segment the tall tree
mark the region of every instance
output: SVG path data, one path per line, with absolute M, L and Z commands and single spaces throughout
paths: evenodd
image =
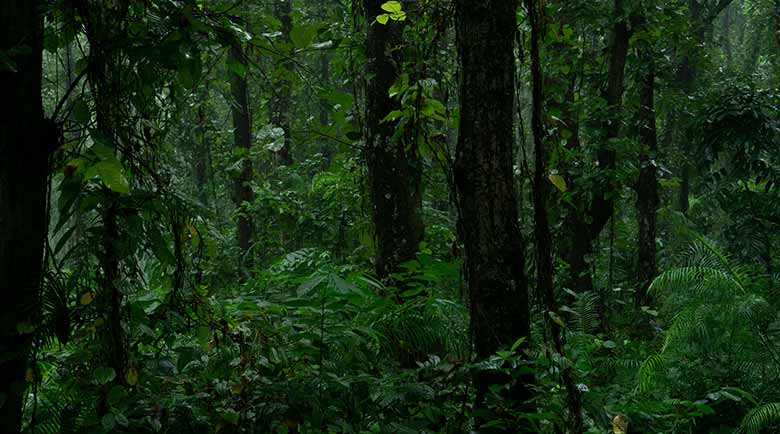
M 384 278 L 397 271 L 401 263 L 414 259 L 423 236 L 421 166 L 417 142 L 405 134 L 396 134 L 398 123 L 394 121 L 383 121 L 391 112 L 400 108 L 400 103 L 389 95 L 389 89 L 398 79 L 402 66 L 403 22 L 391 20 L 384 24 L 377 22 L 375 17 L 386 12 L 381 9 L 384 0 L 364 0 L 368 28 L 366 40 L 367 72 L 370 77 L 366 91 L 365 153 L 368 169 L 368 182 L 371 193 L 375 229 L 376 249 L 375 265 L 378 276 Z
M 593 253 L 594 243 L 614 213 L 614 201 L 617 192 L 609 174 L 615 166 L 616 152 L 610 143 L 619 137 L 621 121 L 619 117 L 624 89 L 624 76 L 631 32 L 625 12 L 623 0 L 615 0 L 613 5 L 614 21 L 609 49 L 609 62 L 607 79 L 602 91 L 602 96 L 606 102 L 606 112 L 602 114 L 604 123 L 599 127 L 603 134 L 599 139 L 597 158 L 601 172 L 591 190 L 584 195 L 590 199 L 583 202 L 586 218 L 578 213 L 570 216 L 570 247 L 565 257 L 569 264 L 576 291 L 588 291 L 593 288 L 591 272 L 588 261 Z
M 119 1 L 109 5 L 95 4 L 85 0 L 73 2 L 81 20 L 90 47 L 87 77 L 94 102 L 98 133 L 93 136 L 93 140 L 104 142 L 114 154 L 118 154 L 120 142 L 129 145 L 129 130 L 122 128 L 120 72 L 119 48 L 126 37 L 126 20 L 129 8 L 128 1 Z M 122 308 L 124 295 L 118 285 L 121 276 L 120 233 L 122 207 L 119 194 L 104 185 L 101 192 L 102 200 L 100 214 L 102 226 L 101 247 L 98 259 L 101 271 L 100 288 L 97 298 L 107 325 L 103 330 L 104 355 L 108 365 L 114 369 L 118 382 L 124 382 L 128 359 L 128 347 L 122 321 L 124 314 Z M 101 405 L 100 413 L 108 412 L 107 405 Z
M 43 17 L 40 10 L 43 2 L 28 0 L 10 0 L 0 3 L 0 51 L 5 59 L 0 69 L 0 86 L 4 100 L 0 113 L 0 293 L 4 301 L 0 304 L 0 431 L 4 433 L 18 433 L 21 429 L 22 402 L 27 385 L 26 379 L 27 361 L 32 344 L 32 334 L 39 309 L 38 296 L 42 275 L 44 238 L 46 233 L 46 189 L 48 174 L 48 149 L 56 143 L 49 123 L 44 118 L 41 95 Z
M 656 130 L 655 93 L 655 67 L 654 54 L 649 42 L 645 42 L 639 49 L 639 78 L 638 76 L 640 104 L 638 115 L 640 145 L 642 149 L 640 153 L 640 171 L 639 178 L 636 188 L 637 192 L 638 244 L 638 276 L 639 286 L 636 296 L 637 306 L 647 302 L 647 290 L 658 272 L 656 261 L 656 213 L 659 205 L 658 186 L 655 161 L 658 146 Z
M 458 202 L 461 235 L 464 246 L 473 338 L 477 357 L 482 360 L 521 337 L 528 337 L 530 332 L 527 281 L 524 269 L 524 246 L 519 228 L 513 172 L 515 69 L 514 47 L 517 2 L 509 0 L 458 0 L 456 4 L 457 36 L 461 72 L 460 95 L 460 124 L 454 171 Z M 476 377 L 477 407 L 481 406 L 490 384 L 506 383 L 507 379 L 483 372 Z M 511 398 L 523 403 L 531 395 L 527 385 L 520 382 L 511 387 Z
M 246 276 L 246 269 L 252 266 L 252 259 L 250 253 L 253 223 L 245 204 L 252 202 L 254 195 L 250 183 L 253 177 L 253 169 L 248 154 L 252 144 L 251 129 L 251 123 L 249 111 L 246 69 L 248 60 L 240 43 L 237 39 L 229 49 L 229 62 L 241 66 L 230 69 L 230 89 L 232 98 L 231 109 L 234 133 L 234 148 L 243 154 L 240 172 L 234 181 L 233 192 L 233 200 L 238 209 L 237 232 L 237 240 L 241 256 L 239 263 L 242 276 Z

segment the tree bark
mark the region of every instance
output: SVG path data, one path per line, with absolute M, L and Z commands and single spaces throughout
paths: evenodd
M 396 134 L 398 123 L 394 121 L 382 122 L 389 113 L 400 108 L 400 103 L 389 96 L 389 90 L 399 76 L 402 67 L 403 23 L 391 20 L 384 25 L 375 21 L 377 15 L 385 12 L 381 8 L 384 0 L 364 0 L 368 29 L 366 41 L 367 72 L 370 77 L 366 91 L 366 142 L 365 153 L 368 169 L 368 182 L 372 199 L 376 246 L 375 267 L 377 275 L 383 279 L 400 270 L 400 264 L 415 259 L 424 229 L 421 213 L 422 199 L 421 164 L 416 140 L 403 134 Z
M 655 159 L 658 146 L 657 140 L 654 98 L 655 66 L 653 54 L 649 47 L 643 47 L 640 52 L 640 60 L 641 74 L 638 80 L 640 84 L 639 130 L 640 144 L 643 150 L 640 154 L 640 172 L 637 187 L 638 249 L 638 279 L 639 287 L 636 293 L 636 302 L 638 306 L 648 302 L 647 290 L 658 273 L 656 261 L 656 213 L 659 205 L 658 184 L 656 173 Z
M 530 333 L 527 279 L 524 268 L 524 246 L 519 228 L 513 170 L 515 67 L 514 42 L 517 2 L 510 0 L 457 0 L 456 4 L 457 38 L 461 71 L 460 97 L 461 115 L 454 171 L 462 239 L 465 249 L 465 263 L 469 293 L 472 332 L 477 358 L 482 360 Z M 477 375 L 475 382 L 477 393 L 476 408 L 484 407 L 484 398 L 491 384 L 508 384 L 508 378 L 484 372 Z M 509 398 L 522 406 L 531 395 L 528 379 L 511 385 Z
M 46 232 L 46 189 L 48 173 L 48 150 L 57 143 L 50 123 L 44 119 L 41 94 L 43 17 L 38 12 L 42 2 L 29 0 L 7 0 L 0 4 L 0 50 L 9 56 L 14 69 L 0 68 L 0 86 L 4 100 L 0 110 L 0 291 L 3 301 L 0 305 L 0 427 L 2 433 L 20 433 L 23 399 L 27 385 L 25 377 L 28 357 L 32 346 L 32 330 L 35 326 L 39 310 L 38 296 L 43 264 L 43 249 Z
M 280 39 L 284 45 L 285 49 L 280 50 L 283 55 L 281 62 L 282 73 L 274 84 L 271 103 L 271 123 L 284 131 L 283 146 L 275 153 L 279 165 L 288 166 L 294 162 L 291 153 L 291 128 L 290 109 L 292 105 L 292 83 L 285 75 L 291 72 L 295 66 L 289 58 L 292 54 L 292 50 L 287 49 L 291 43 L 290 35 L 293 27 L 292 14 L 292 0 L 275 0 L 274 5 L 274 16 L 281 22 L 280 33 Z
M 239 263 L 242 279 L 246 276 L 253 263 L 250 251 L 252 239 L 253 223 L 250 214 L 246 208 L 246 204 L 251 203 L 255 197 L 250 184 L 253 177 L 253 170 L 251 161 L 248 155 L 252 144 L 250 114 L 249 116 L 246 70 L 247 62 L 245 54 L 238 41 L 230 48 L 229 55 L 232 61 L 244 66 L 244 74 L 239 74 L 235 71 L 230 70 L 230 88 L 233 101 L 231 105 L 234 133 L 234 146 L 236 150 L 246 154 L 242 156 L 241 171 L 234 181 L 233 192 L 233 201 L 238 208 L 237 231 L 237 240 L 241 257 Z

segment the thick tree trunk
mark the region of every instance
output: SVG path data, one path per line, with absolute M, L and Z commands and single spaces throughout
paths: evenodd
M 368 182 L 371 192 L 375 230 L 376 251 L 375 264 L 377 275 L 383 279 L 400 270 L 399 265 L 416 257 L 419 244 L 423 240 L 421 166 L 416 140 L 407 138 L 405 134 L 396 134 L 397 122 L 381 122 L 389 113 L 400 108 L 399 102 L 389 96 L 389 89 L 399 76 L 403 61 L 401 56 L 403 24 L 392 20 L 384 25 L 375 21 L 377 15 L 383 13 L 381 6 L 385 0 L 363 0 L 367 16 L 368 30 L 366 41 L 367 73 L 371 76 L 366 93 L 366 144 L 365 153 L 368 169 Z
M 657 141 L 654 99 L 655 66 L 652 52 L 647 48 L 643 48 L 640 55 L 641 61 L 639 66 L 643 69 L 639 78 L 640 85 L 639 134 L 642 151 L 640 155 L 640 172 L 637 189 L 638 246 L 638 277 L 639 287 L 636 294 L 637 306 L 647 303 L 647 290 L 650 284 L 657 274 L 656 253 L 656 213 L 659 205 L 658 184 L 656 173 L 655 159 L 658 146 Z
M 281 60 L 281 68 L 286 70 L 284 74 L 280 74 L 278 79 L 274 84 L 271 103 L 271 123 L 284 130 L 284 139 L 282 148 L 276 152 L 277 161 L 279 165 L 288 166 L 293 163 L 291 152 L 291 128 L 290 109 L 292 105 L 292 85 L 290 79 L 285 75 L 294 68 L 293 62 L 286 57 Z M 292 0 L 275 0 L 274 5 L 274 14 L 281 24 L 280 30 L 281 34 L 279 38 L 289 48 L 291 41 L 290 35 L 293 27 L 292 14 Z M 292 56 L 292 50 L 283 49 L 284 56 Z
M 539 36 L 545 34 L 545 29 L 540 23 L 538 0 L 525 0 L 531 26 L 531 62 L 533 107 L 532 108 L 532 124 L 535 160 L 533 194 L 536 252 L 537 290 L 545 300 L 545 306 L 548 314 L 544 316 L 548 322 L 556 352 L 565 360 L 564 334 L 559 324 L 550 317 L 550 313 L 557 314 L 557 305 L 554 288 L 554 274 L 552 240 L 547 212 L 548 184 L 547 177 L 550 149 L 545 144 L 545 135 L 542 110 L 544 101 L 543 80 L 540 61 Z M 569 408 L 569 433 L 578 434 L 583 433 L 582 398 L 580 390 L 576 387 L 571 366 L 564 366 L 561 371 L 563 383 L 566 388 Z
M 241 75 L 234 71 L 230 71 L 230 87 L 233 100 L 231 105 L 234 133 L 234 148 L 247 154 L 242 157 L 241 172 L 235 180 L 233 188 L 233 200 L 238 209 L 237 232 L 237 240 L 241 256 L 239 263 L 242 276 L 246 276 L 253 263 L 250 251 L 252 239 L 253 223 L 249 212 L 246 208 L 246 204 L 252 202 L 254 195 L 250 183 L 253 177 L 253 168 L 248 154 L 252 144 L 251 125 L 248 104 L 247 81 L 245 73 Z M 247 60 L 242 48 L 238 45 L 234 45 L 229 52 L 232 61 L 247 66 Z
M 9 55 L 15 69 L 0 68 L 0 87 L 4 100 L 0 110 L 0 294 L 2 298 L 0 305 L 0 433 L 19 433 L 21 428 L 22 404 L 27 385 L 25 374 L 39 307 L 38 297 L 43 261 L 43 249 L 46 232 L 46 192 L 49 146 L 54 146 L 56 138 L 46 133 L 52 131 L 44 117 L 41 98 L 42 48 L 43 19 L 38 10 L 42 2 L 29 0 L 6 0 L 0 4 L 0 51 Z
M 509 0 L 457 0 L 457 40 L 460 57 L 461 73 L 460 103 L 461 107 L 459 135 L 454 168 L 461 232 L 465 249 L 465 260 L 471 312 L 471 325 L 477 357 L 482 360 L 530 333 L 527 281 L 524 269 L 524 247 L 519 229 L 513 170 L 513 130 L 515 83 L 514 78 L 514 43 L 516 27 L 516 2 Z M 490 385 L 506 383 L 508 379 L 482 373 L 476 378 L 477 404 L 479 409 Z M 510 398 L 522 405 L 530 396 L 528 385 L 521 382 L 512 385 Z

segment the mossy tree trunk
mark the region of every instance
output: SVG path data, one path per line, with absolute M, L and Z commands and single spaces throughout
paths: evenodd
M 371 192 L 376 247 L 375 266 L 377 275 L 383 279 L 400 270 L 399 265 L 416 257 L 419 244 L 422 240 L 424 227 L 421 214 L 422 198 L 421 172 L 422 168 L 416 140 L 402 133 L 396 134 L 398 123 L 394 121 L 383 122 L 387 115 L 400 108 L 400 103 L 389 96 L 389 90 L 399 77 L 403 61 L 403 23 L 391 20 L 386 24 L 375 22 L 376 16 L 384 12 L 381 8 L 384 0 L 364 0 L 368 30 L 366 41 L 367 73 L 370 77 L 366 91 L 365 153 L 368 169 L 368 185 Z

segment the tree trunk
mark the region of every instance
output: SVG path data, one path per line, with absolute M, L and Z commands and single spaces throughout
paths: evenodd
M 515 71 L 514 38 L 516 27 L 516 2 L 509 0 L 457 0 L 456 5 L 457 35 L 461 72 L 460 96 L 461 114 L 454 172 L 457 192 L 460 224 L 465 251 L 465 261 L 470 303 L 471 325 L 477 358 L 482 360 L 530 333 L 527 280 L 524 269 L 524 247 L 518 224 L 513 168 Z M 475 380 L 477 392 L 476 408 L 481 408 L 490 384 L 507 384 L 509 379 L 482 372 Z M 509 398 L 522 405 L 532 395 L 525 381 L 512 384 Z
M 278 165 L 290 166 L 293 162 L 291 154 L 291 130 L 290 109 L 292 105 L 292 89 L 290 79 L 285 76 L 293 71 L 294 65 L 288 56 L 292 56 L 293 50 L 289 49 L 291 42 L 290 35 L 293 27 L 292 16 L 292 0 L 275 0 L 274 5 L 274 15 L 281 22 L 280 33 L 280 38 L 285 48 L 280 50 L 283 56 L 280 67 L 283 73 L 279 75 L 279 79 L 274 84 L 271 102 L 271 123 L 284 131 L 283 146 L 276 153 Z
M 403 23 L 391 20 L 384 25 L 375 21 L 376 16 L 384 12 L 381 8 L 384 0 L 364 0 L 364 7 L 367 15 L 368 31 L 366 40 L 367 74 L 372 77 L 366 90 L 366 144 L 365 153 L 368 169 L 368 182 L 372 198 L 376 248 L 375 266 L 377 275 L 383 279 L 400 270 L 399 265 L 416 257 L 419 244 L 423 240 L 421 166 L 416 140 L 407 138 L 405 134 L 396 134 L 397 122 L 381 122 L 389 113 L 400 108 L 399 102 L 389 96 L 389 88 L 394 84 L 400 73 L 403 60 L 401 56 Z
M 85 32 L 90 46 L 88 78 L 91 92 L 95 103 L 95 110 L 98 130 L 115 153 L 118 143 L 122 138 L 119 127 L 121 118 L 120 109 L 121 94 L 115 41 L 127 37 L 119 32 L 123 29 L 121 24 L 127 15 L 128 4 L 119 2 L 116 8 L 93 7 L 85 2 L 74 3 L 83 21 Z M 99 292 L 96 299 L 107 326 L 103 330 L 102 341 L 106 363 L 115 370 L 117 383 L 124 383 L 128 359 L 122 308 L 123 294 L 117 284 L 120 274 L 120 259 L 119 255 L 121 203 L 119 195 L 105 186 L 102 191 L 101 211 L 102 233 L 101 249 L 98 258 L 101 274 Z M 98 406 L 98 412 L 101 416 L 108 411 L 106 396 Z
M 253 170 L 251 161 L 248 155 L 252 144 L 250 114 L 249 116 L 246 71 L 247 61 L 245 54 L 237 40 L 234 46 L 230 47 L 229 55 L 232 61 L 244 66 L 244 74 L 239 74 L 235 71 L 230 70 L 230 87 L 233 100 L 231 105 L 234 133 L 234 146 L 237 151 L 244 153 L 242 157 L 241 172 L 234 181 L 233 192 L 233 200 L 238 209 L 237 232 L 237 240 L 241 257 L 239 263 L 240 271 L 242 278 L 246 277 L 253 263 L 250 251 L 252 239 L 253 223 L 249 212 L 246 208 L 246 204 L 252 202 L 254 195 L 250 183 L 253 177 Z
M 636 300 L 638 307 L 648 302 L 647 291 L 652 281 L 658 273 L 656 261 L 656 213 L 659 205 L 658 184 L 656 173 L 655 159 L 658 146 L 657 142 L 654 97 L 655 67 L 653 54 L 650 48 L 641 48 L 640 60 L 641 75 L 638 80 L 640 84 L 640 102 L 639 113 L 640 143 L 642 150 L 640 157 L 640 172 L 637 189 L 638 247 L 638 277 L 639 287 L 636 294 Z
M 616 155 L 615 150 L 611 148 L 611 142 L 618 138 L 620 133 L 620 112 L 624 88 L 624 74 L 631 33 L 624 15 L 623 0 L 614 0 L 614 13 L 616 20 L 613 26 L 613 31 L 607 82 L 602 94 L 607 103 L 605 121 L 601 128 L 605 132 L 597 155 L 599 166 L 603 172 L 592 189 L 592 201 L 585 206 L 590 222 L 575 214 L 568 217 L 573 230 L 570 234 L 571 238 L 569 253 L 567 259 L 575 286 L 573 290 L 581 292 L 589 291 L 593 289 L 590 265 L 594 251 L 594 243 L 614 212 L 614 198 L 617 192 L 611 181 L 610 171 L 614 169 Z
M 546 177 L 550 150 L 545 144 L 545 135 L 542 110 L 544 101 L 543 82 L 539 51 L 539 36 L 545 34 L 545 29 L 540 23 L 538 0 L 526 0 L 531 28 L 531 64 L 533 105 L 532 110 L 532 125 L 535 161 L 533 193 L 536 251 L 537 292 L 544 298 L 547 314 L 544 316 L 548 322 L 556 352 L 565 360 L 564 336 L 560 326 L 550 317 L 550 313 L 557 314 L 557 306 L 554 288 L 554 274 L 552 240 L 547 212 L 548 184 Z M 581 393 L 574 383 L 573 373 L 570 366 L 565 366 L 561 369 L 562 379 L 566 388 L 569 408 L 569 433 L 578 434 L 583 433 L 582 400 Z
M 0 68 L 0 85 L 4 99 L 0 112 L 0 289 L 3 299 L 0 309 L 0 426 L 3 433 L 20 433 L 23 400 L 27 385 L 25 377 L 28 358 L 32 343 L 32 330 L 35 326 L 39 308 L 38 296 L 42 271 L 44 238 L 46 234 L 46 189 L 48 173 L 48 149 L 56 144 L 56 137 L 51 134 L 54 130 L 44 118 L 41 95 L 43 17 L 38 12 L 41 2 L 29 0 L 7 0 L 0 4 L 0 51 L 8 54 L 15 69 Z

